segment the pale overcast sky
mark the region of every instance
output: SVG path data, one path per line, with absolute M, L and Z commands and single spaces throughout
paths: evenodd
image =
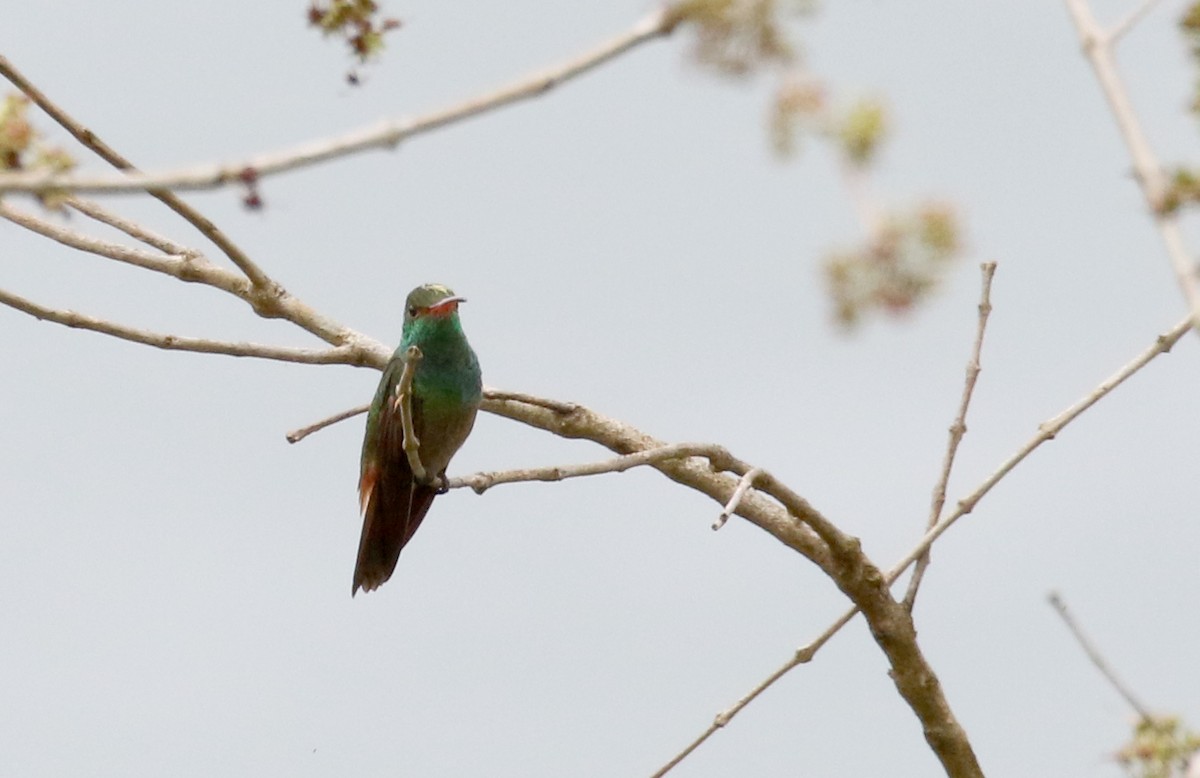
M 402 297 L 416 284 L 440 280 L 470 299 L 461 312 L 489 385 L 583 403 L 669 441 L 715 441 L 783 478 L 889 567 L 920 537 L 974 331 L 980 260 L 999 261 L 983 370 L 949 498 L 961 498 L 1052 417 L 1180 320 L 1185 311 L 1112 120 L 1061 2 L 832 2 L 794 30 L 808 64 L 840 96 L 881 95 L 896 124 L 873 186 L 889 202 L 934 195 L 954 201 L 967 229 L 967 251 L 931 301 L 903 320 L 873 318 L 849 338 L 834 328 L 819 268 L 826 251 L 862 238 L 828 149 L 813 141 L 790 163 L 773 158 L 763 124 L 773 79 L 724 79 L 693 66 L 688 33 L 650 44 L 547 96 L 402 145 L 264 181 L 264 211 L 245 213 L 233 191 L 188 196 L 294 293 L 336 319 L 390 344 L 399 339 Z M 719 506 L 649 471 L 440 496 L 387 586 L 367 596 L 348 596 L 360 525 L 356 494 L 361 418 L 288 446 L 284 432 L 370 398 L 378 373 L 158 351 L 0 311 L 0 776 L 647 776 L 845 608 L 844 597 L 807 562 L 741 519 L 712 533 Z M 1197 645 L 1200 351 L 1191 335 L 1023 464 L 939 543 L 916 613 L 921 643 L 989 776 L 1120 776 L 1109 755 L 1127 738 L 1134 714 L 1088 663 L 1044 601 L 1057 588 L 1146 704 L 1200 725 Z M 385 3 L 406 24 L 358 89 L 344 84 L 345 54 L 303 26 L 303 2 L 62 2 L 6 4 L 0 51 L 78 118 L 146 169 L 235 159 L 449 104 L 569 56 L 628 27 L 654 7 L 649 2 Z M 925 776 L 941 772 L 862 623 L 857 621 L 684 762 L 677 776 Z M 0 286 L 46 303 L 179 334 L 314 346 L 311 340 L 220 295 L 71 251 L 0 221 Z M 1175 26 L 1184 4 L 1171 0 L 1123 41 L 1119 59 L 1155 148 L 1167 160 L 1195 159 L 1197 124 L 1185 111 L 1196 75 Z M 605 458 L 608 452 L 482 415 L 451 474 Z M 143 197 L 106 201 L 175 238 L 203 246 L 189 228 Z M 1112 22 L 1133 5 L 1105 0 L 1095 11 Z

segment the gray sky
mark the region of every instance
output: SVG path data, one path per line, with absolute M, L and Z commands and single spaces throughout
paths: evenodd
M 973 335 L 980 260 L 999 260 L 983 371 L 950 495 L 962 497 L 1037 429 L 1181 319 L 1183 307 L 1114 126 L 1061 3 L 835 2 L 797 29 L 808 63 L 842 96 L 883 95 L 897 125 L 874 185 L 897 204 L 930 194 L 953 199 L 967 223 L 969 250 L 934 300 L 904 320 L 872 320 L 851 338 L 834 329 L 819 270 L 823 252 L 861 239 L 828 149 L 810 142 L 792 163 L 772 157 L 763 124 L 772 79 L 730 81 L 693 66 L 687 33 L 648 46 L 549 96 L 380 152 L 266 181 L 263 213 L 244 213 L 234 192 L 189 196 L 294 293 L 328 314 L 385 342 L 398 341 L 403 294 L 422 281 L 444 281 L 469 298 L 462 317 L 490 385 L 584 403 L 670 441 L 715 441 L 782 477 L 889 566 L 919 538 Z M 711 533 L 719 507 L 649 471 L 440 497 L 385 588 L 352 600 L 348 594 L 360 524 L 355 491 L 362 420 L 345 423 L 289 447 L 284 432 L 371 397 L 376 372 L 167 353 L 49 324 L 3 309 L 0 354 L 0 774 L 17 776 L 644 775 L 654 770 L 846 607 L 831 583 L 768 535 L 739 520 Z M 1125 740 L 1134 715 L 1092 669 L 1044 601 L 1057 588 L 1147 704 L 1200 723 L 1200 681 L 1195 672 L 1200 424 L 1194 407 L 1200 362 L 1191 336 L 1028 460 L 940 543 L 916 613 L 921 643 L 990 776 L 1119 776 L 1107 756 Z M 649 3 L 388 3 L 406 24 L 359 90 L 343 84 L 343 52 L 303 27 L 301 3 L 72 2 L 6 7 L 0 50 L 64 107 L 145 168 L 234 159 L 450 103 L 559 60 L 630 26 Z M 685 761 L 678 776 L 858 776 L 938 774 L 939 768 L 859 621 Z M 310 345 L 300 334 L 215 294 L 65 249 L 0 222 L 0 286 L 50 304 L 180 334 Z M 1194 77 L 1174 24 L 1184 3 L 1168 2 L 1123 42 L 1119 58 L 1156 149 L 1168 161 L 1194 153 L 1197 125 L 1184 111 Z M 605 458 L 607 452 L 485 416 L 452 467 L 453 473 Z M 108 201 L 176 238 L 198 243 L 186 226 L 139 198 Z M 1119 19 L 1129 3 L 1097 2 L 1101 20 Z

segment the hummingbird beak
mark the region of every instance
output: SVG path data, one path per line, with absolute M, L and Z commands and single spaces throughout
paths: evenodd
M 458 296 L 451 296 L 437 302 L 425 309 L 427 314 L 435 316 L 444 316 L 457 310 L 458 304 L 466 301 L 465 298 Z

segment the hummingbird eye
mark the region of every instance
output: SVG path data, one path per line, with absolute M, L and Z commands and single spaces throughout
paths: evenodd
M 415 306 L 410 306 L 408 309 L 408 313 L 410 317 L 416 317 L 419 309 Z

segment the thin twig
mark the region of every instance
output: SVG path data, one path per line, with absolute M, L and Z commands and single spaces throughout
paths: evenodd
M 426 472 L 420 460 L 419 451 L 420 443 L 415 432 L 412 404 L 412 385 L 416 369 L 423 356 L 419 347 L 412 345 L 406 351 L 403 369 L 395 390 L 395 405 L 400 415 L 403 437 L 403 448 L 414 477 L 418 483 L 426 483 Z
M 580 408 L 577 404 L 538 397 L 527 393 L 514 392 L 484 387 L 483 394 L 488 400 L 496 402 L 512 401 L 549 409 L 561 414 L 569 414 Z M 363 404 L 323 419 L 308 426 L 291 431 L 285 436 L 290 443 L 299 442 L 311 434 L 369 410 L 369 404 Z M 505 483 L 523 480 L 558 480 L 551 478 L 509 478 L 507 473 L 480 473 L 473 476 L 451 480 L 448 488 L 470 487 L 475 488 L 479 493 L 495 483 Z M 478 479 L 487 479 L 487 485 L 481 489 L 476 486 Z M 512 473 L 539 472 L 521 470 Z
M 191 264 L 193 258 L 184 254 L 162 254 L 107 241 L 75 231 L 60 224 L 43 219 L 29 212 L 14 206 L 6 200 L 0 200 L 0 217 L 17 225 L 69 247 L 147 269 L 178 277 L 184 273 L 184 266 Z M 236 287 L 231 287 L 229 291 L 237 293 Z
M 186 282 L 199 282 L 236 296 L 248 304 L 261 316 L 286 319 L 333 345 L 357 348 L 360 353 L 354 364 L 382 367 L 391 354 L 385 347 L 320 314 L 276 285 L 278 296 L 265 296 L 240 274 L 214 264 L 199 253 L 188 249 L 177 255 L 159 254 L 103 240 L 78 232 L 14 206 L 6 200 L 0 200 L 0 217 L 69 247 L 172 276 Z M 140 239 L 151 235 L 138 226 L 130 225 L 127 233 Z M 102 219 L 98 210 L 93 217 L 108 223 L 120 221 L 120 217 L 105 212 Z
M 958 502 L 956 508 L 929 530 L 921 540 L 888 574 L 889 582 L 893 581 L 911 565 L 957 520 L 971 512 L 978 503 L 993 487 L 1043 443 L 1053 439 L 1067 425 L 1156 357 L 1169 351 L 1190 328 L 1191 320 L 1189 316 L 1167 332 L 1158 336 L 1153 344 L 1082 398 L 1057 415 L 1039 425 L 1037 433 L 981 483 L 978 487 Z
M 0 303 L 38 318 L 73 328 L 86 329 L 130 341 L 163 349 L 244 357 L 251 357 L 307 364 L 359 364 L 360 351 L 352 347 L 343 346 L 320 350 L 314 350 L 249 343 L 239 343 L 178 336 L 138 329 L 71 311 L 48 308 L 0 288 Z
M 716 715 L 709 727 L 670 760 L 656 771 L 651 778 L 661 778 L 680 763 L 717 731 L 725 726 L 757 697 L 794 668 L 811 660 L 819 649 L 826 643 L 859 612 L 856 607 L 845 613 L 819 636 L 808 644 L 795 651 L 789 659 L 752 689 L 728 708 Z
M 1048 601 L 1066 625 L 1091 661 L 1115 689 L 1122 696 L 1144 721 L 1153 721 L 1149 711 L 1117 676 L 1073 617 L 1059 593 L 1051 592 L 1048 596 Z
M 282 294 L 281 290 L 249 256 L 208 219 L 161 184 L 141 187 L 191 224 L 217 246 L 245 275 L 255 288 L 267 294 Z M 119 170 L 127 171 L 127 175 L 139 175 L 131 162 L 105 143 L 93 132 L 78 122 L 52 101 L 11 64 L 8 59 L 0 55 L 0 73 L 81 143 Z
M 498 389 L 485 389 L 484 393 L 487 398 L 494 401 L 510 401 L 532 405 L 548 409 L 560 414 L 568 415 L 574 412 L 579 408 L 578 404 L 543 398 L 526 393 L 496 390 Z
M 1066 0 L 1086 57 L 1094 71 L 1131 156 L 1135 174 L 1164 244 L 1175 276 L 1190 310 L 1194 328 L 1200 333 L 1200 271 L 1185 245 L 1181 228 L 1176 214 L 1164 211 L 1163 205 L 1168 188 L 1164 173 L 1145 135 L 1116 65 L 1113 46 L 1118 37 L 1148 9 L 1148 4 L 1139 9 L 1111 32 L 1107 33 L 1098 24 L 1086 0 Z
M 183 256 L 196 253 L 193 250 L 173 240 L 158 234 L 141 225 L 104 208 L 96 202 L 73 196 L 64 198 L 63 203 L 90 218 L 119 230 L 129 236 L 167 254 Z
M 736 511 L 761 526 L 766 525 L 774 536 L 816 563 L 864 613 L 872 627 L 872 633 L 889 662 L 890 675 L 903 699 L 920 721 L 928 743 L 949 774 L 960 776 L 983 776 L 968 738 L 949 706 L 935 673 L 921 652 L 908 612 L 890 596 L 881 571 L 865 555 L 858 540 L 842 532 L 802 497 L 767 471 L 759 472 L 757 489 L 746 492 Z M 617 450 L 660 448 L 664 445 L 613 420 L 604 419 L 581 407 L 566 416 L 538 407 L 507 401 L 484 401 L 486 410 L 522 420 L 566 437 L 587 437 Z M 719 446 L 707 447 L 707 463 L 699 463 L 696 457 L 667 459 L 652 465 L 672 479 L 715 497 L 726 505 L 739 484 L 721 473 L 727 471 L 742 475 L 753 468 Z M 764 505 L 759 495 L 767 496 L 783 506 Z
M 366 412 L 370 409 L 370 404 L 364 404 L 328 417 L 305 427 L 297 429 L 287 433 L 286 438 L 288 442 L 293 444 L 299 442 L 309 435 L 324 428 Z
M 981 264 L 982 284 L 976 335 L 970 358 L 967 364 L 964 387 L 955 419 L 949 429 L 949 439 L 938 481 L 934 489 L 930 514 L 926 526 L 926 531 L 934 526 L 941 516 L 945 501 L 947 487 L 959 445 L 966 432 L 966 417 L 975 386 L 981 369 L 981 352 L 988 319 L 991 312 L 990 291 L 997 265 L 994 261 Z M 923 577 L 931 559 L 930 552 L 926 552 L 918 560 L 908 586 L 903 602 L 907 610 L 911 612 Z
M 391 149 L 405 139 L 520 101 L 539 96 L 646 42 L 669 34 L 680 19 L 664 8 L 648 15 L 625 32 L 553 68 L 528 76 L 503 87 L 412 119 L 387 121 L 333 138 L 311 141 L 284 151 L 264 154 L 231 164 L 211 164 L 151 173 L 137 173 L 127 161 L 114 166 L 129 172 L 122 176 L 61 174 L 46 172 L 0 174 L 0 193 L 10 191 L 42 192 L 52 189 L 76 192 L 115 192 L 145 191 L 173 196 L 161 190 L 187 190 L 210 189 L 230 184 L 242 184 L 250 174 L 256 181 L 268 176 L 373 149 Z M 5 58 L 0 57 L 0 73 L 42 106 L 27 82 Z M 84 144 L 94 148 L 86 129 L 77 134 L 58 116 L 53 117 Z M 252 280 L 265 277 L 250 264 L 238 263 Z
M 1113 44 L 1130 31 L 1148 13 L 1158 4 L 1159 0 L 1143 0 L 1138 6 L 1131 11 L 1109 31 L 1106 37 L 1109 44 Z
M 245 280 L 213 264 L 194 251 L 184 253 L 175 273 L 168 264 L 140 263 L 144 267 L 168 273 L 184 281 L 199 281 L 235 295 L 250 305 L 257 314 L 265 318 L 284 318 L 332 345 L 353 347 L 360 352 L 357 363 L 383 367 L 391 353 L 383 346 L 321 314 L 286 291 L 258 268 L 247 255 L 209 220 L 168 190 L 147 190 L 154 196 L 184 218 L 218 246 L 245 275 Z M 131 164 L 50 100 L 0 55 L 0 74 L 6 77 L 57 122 L 87 147 L 120 169 L 131 169 Z M 42 220 L 39 226 L 32 226 L 37 218 L 26 214 L 21 225 L 52 237 L 55 230 Z M 104 256 L 129 261 L 113 254 L 97 251 Z M 144 253 L 127 255 L 136 258 L 144 258 Z M 10 214 L 16 211 L 10 206 L 6 207 Z
M 761 468 L 754 467 L 743 475 L 737 487 L 722 511 L 712 525 L 714 531 L 721 529 L 735 511 L 746 493 L 752 486 L 755 479 L 762 474 Z
M 890 586 L 951 526 L 960 518 L 970 512 L 979 501 L 1004 477 L 1038 447 L 1055 436 L 1068 424 L 1159 355 L 1168 352 L 1191 328 L 1190 316 L 1156 339 L 1155 343 L 1078 401 L 1056 416 L 1039 425 L 1037 434 L 1025 444 L 965 498 L 959 501 L 955 510 L 936 524 L 912 550 L 886 573 L 884 580 Z M 720 714 L 711 726 L 654 775 L 659 778 L 700 745 L 746 706 L 736 704 Z M 860 610 L 852 606 L 820 637 L 800 651 L 811 648 L 804 661 L 808 661 L 827 640 L 853 618 Z M 744 699 L 751 700 L 800 664 L 793 658 L 774 671 Z
M 556 465 L 543 467 L 491 472 L 481 472 L 448 480 L 447 488 L 470 488 L 478 494 L 482 494 L 493 486 L 521 482 L 557 482 L 573 478 L 623 472 L 636 467 L 656 464 L 666 460 L 696 457 L 704 457 L 715 463 L 728 464 L 728 452 L 718 445 L 695 443 L 682 443 L 661 446 L 601 461 L 571 465 Z M 758 468 L 751 468 L 751 472 L 755 471 L 762 472 Z

